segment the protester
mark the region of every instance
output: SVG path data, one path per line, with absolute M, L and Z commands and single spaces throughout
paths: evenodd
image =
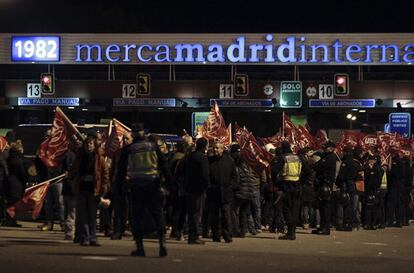
M 89 134 L 83 143 L 83 148 L 78 152 L 73 170 L 75 172 L 74 176 L 76 177 L 75 191 L 77 195 L 77 204 L 78 218 L 75 220 L 79 222 L 76 226 L 80 228 L 79 233 L 79 243 L 83 246 L 101 246 L 97 241 L 96 230 L 96 216 L 98 204 L 100 200 L 109 190 L 109 173 L 108 166 L 103 155 L 99 153 L 96 145 L 95 138 Z

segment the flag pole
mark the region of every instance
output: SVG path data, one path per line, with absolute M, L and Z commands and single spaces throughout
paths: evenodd
M 76 135 L 80 136 L 81 139 L 84 140 L 84 137 L 83 136 L 79 131 L 73 124 L 63 111 L 57 106 L 56 109 L 56 111 L 60 113 L 67 123 L 69 123 L 76 132 Z
M 131 129 L 124 124 L 118 120 L 114 118 L 112 119 L 120 124 L 129 131 L 131 131 Z

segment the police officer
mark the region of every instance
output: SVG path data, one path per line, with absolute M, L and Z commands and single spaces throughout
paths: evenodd
M 316 172 L 315 190 L 318 194 L 318 204 L 320 213 L 321 221 L 320 227 L 312 231 L 312 234 L 325 235 L 329 235 L 330 233 L 331 216 L 330 201 L 330 195 L 333 185 L 335 181 L 336 169 L 336 159 L 337 157 L 334 152 L 335 147 L 335 143 L 329 141 L 325 145 L 325 149 L 324 153 L 319 161 L 315 163 L 314 168 Z
M 296 226 L 299 212 L 300 194 L 300 180 L 302 168 L 302 162 L 298 155 L 293 154 L 288 142 L 284 141 L 281 146 L 282 150 L 282 155 L 276 159 L 272 165 L 272 177 L 280 177 L 279 185 L 284 194 L 283 203 L 283 213 L 288 229 L 288 233 L 278 238 L 281 240 L 296 240 Z
M 364 168 L 365 188 L 364 196 L 365 212 L 365 224 L 364 228 L 369 230 L 373 230 L 377 229 L 376 217 L 377 213 L 377 203 L 378 195 L 381 184 L 382 176 L 383 172 L 379 164 L 377 164 L 377 158 L 371 154 L 367 159 L 367 163 Z
M 390 170 L 388 190 L 389 190 L 387 204 L 387 226 L 391 226 L 402 227 L 403 221 L 403 206 L 402 201 L 404 197 L 404 181 L 406 170 L 406 165 L 403 160 L 403 153 L 400 151 L 396 151 L 393 156 Z M 394 218 L 396 222 L 394 226 Z
M 121 155 L 118 168 L 118 174 L 119 180 L 122 180 L 129 184 L 131 193 L 132 215 L 132 228 L 134 237 L 136 244 L 136 250 L 131 253 L 131 256 L 145 256 L 143 244 L 143 231 L 142 222 L 144 214 L 144 210 L 148 209 L 155 223 L 159 239 L 159 257 L 167 256 L 167 250 L 165 246 L 164 223 L 162 208 L 160 178 L 162 174 L 172 177 L 168 165 L 168 158 L 161 152 L 160 148 L 161 142 L 157 143 L 154 139 L 147 138 L 144 133 L 144 127 L 142 123 L 132 125 L 133 143 L 124 148 Z

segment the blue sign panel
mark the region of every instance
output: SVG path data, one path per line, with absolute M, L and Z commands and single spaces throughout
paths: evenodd
M 60 62 L 60 36 L 13 36 L 11 40 L 12 53 L 11 58 L 12 61 L 21 62 Z
M 374 108 L 375 106 L 375 99 L 327 99 L 323 100 L 317 99 L 310 99 L 309 102 L 309 108 Z
M 18 105 L 21 106 L 79 106 L 79 98 L 36 98 L 18 97 Z
M 200 131 L 208 117 L 210 113 L 211 112 L 193 112 L 192 115 L 192 136 L 195 137 L 199 131 Z
M 173 98 L 113 98 L 113 106 L 142 106 L 163 107 L 175 107 L 176 105 L 176 100 Z
M 407 138 L 411 137 L 411 114 L 409 113 L 390 113 L 389 116 L 389 127 L 390 133 L 398 133 L 403 136 Z
M 214 101 L 216 101 L 219 107 L 250 107 L 269 108 L 274 107 L 274 106 L 271 99 L 210 99 L 210 106 L 214 106 Z

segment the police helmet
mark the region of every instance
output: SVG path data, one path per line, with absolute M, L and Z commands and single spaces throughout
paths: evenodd
M 339 205 L 345 205 L 350 201 L 350 197 L 348 193 L 343 191 L 338 191 L 336 196 L 336 200 Z
M 331 196 L 331 190 L 329 186 L 325 184 L 326 185 L 322 185 L 319 189 L 319 196 L 318 196 L 321 201 L 325 201 L 330 200 Z
M 375 205 L 377 200 L 376 201 L 376 196 L 373 194 L 369 194 L 368 196 L 367 194 L 366 201 L 366 205 L 369 206 L 373 206 Z

